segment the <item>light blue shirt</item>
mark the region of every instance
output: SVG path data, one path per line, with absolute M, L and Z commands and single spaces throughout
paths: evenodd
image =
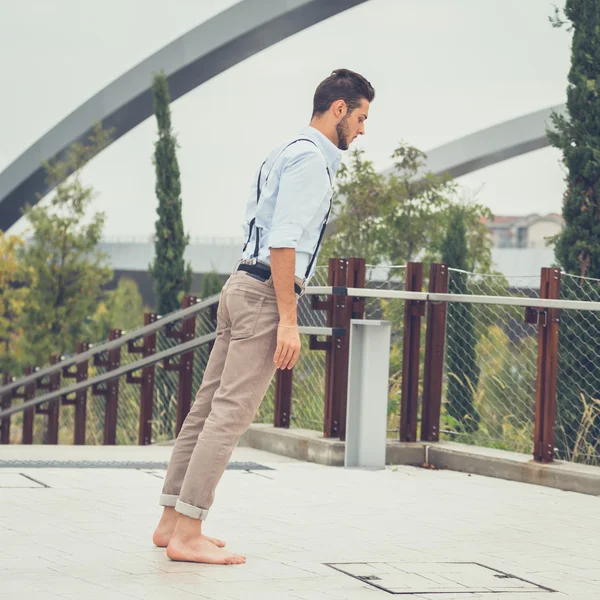
M 242 255 L 242 259 L 254 259 L 257 229 L 259 233 L 258 262 L 270 265 L 270 248 L 294 248 L 296 252 L 296 277 L 308 280 L 313 275 L 316 264 L 316 258 L 307 278 L 307 268 L 317 247 L 322 227 L 328 213 L 333 192 L 331 182 L 340 165 L 341 152 L 328 138 L 315 128 L 307 126 L 294 138 L 275 148 L 267 158 L 260 173 L 260 197 L 257 205 L 257 185 L 260 171 L 255 174 L 254 183 L 246 207 L 245 242 L 248 241 L 251 219 L 256 218 L 248 244 Z M 295 139 L 301 140 L 288 146 Z M 314 143 L 302 140 L 307 138 Z

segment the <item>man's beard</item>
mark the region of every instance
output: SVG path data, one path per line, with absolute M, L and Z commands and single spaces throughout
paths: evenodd
M 348 150 L 349 146 L 349 136 L 347 124 L 347 115 L 336 125 L 336 131 L 338 138 L 338 148 L 343 151 Z

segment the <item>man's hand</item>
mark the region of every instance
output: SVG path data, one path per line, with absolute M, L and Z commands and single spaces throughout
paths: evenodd
M 291 327 L 279 326 L 277 334 L 277 348 L 274 357 L 274 361 L 277 368 L 283 370 L 288 369 L 292 369 L 296 363 L 299 357 L 301 345 L 298 327 L 296 326 Z
M 291 369 L 297 361 L 300 351 L 300 341 L 297 323 L 297 298 L 294 290 L 295 250 L 291 248 L 271 248 L 271 269 L 280 319 L 277 334 L 277 347 L 274 357 L 274 361 L 278 369 Z

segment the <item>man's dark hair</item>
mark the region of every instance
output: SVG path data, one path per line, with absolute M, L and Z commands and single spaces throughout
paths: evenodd
M 321 115 L 329 109 L 332 103 L 338 100 L 344 100 L 350 111 L 358 107 L 363 98 L 370 102 L 374 99 L 375 95 L 374 89 L 368 80 L 358 73 L 345 69 L 339 69 L 332 72 L 332 74 L 319 84 L 315 92 L 313 103 L 313 116 Z

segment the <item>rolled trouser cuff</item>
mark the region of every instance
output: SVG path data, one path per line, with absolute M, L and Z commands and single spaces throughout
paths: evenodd
M 182 500 L 177 500 L 175 507 L 175 510 L 179 513 L 183 515 L 194 519 L 205 520 L 207 518 L 209 511 L 208 509 L 203 509 L 186 503 L 181 501 Z
M 178 495 L 165 494 L 161 494 L 160 496 L 159 505 L 167 507 L 175 507 L 178 499 Z

